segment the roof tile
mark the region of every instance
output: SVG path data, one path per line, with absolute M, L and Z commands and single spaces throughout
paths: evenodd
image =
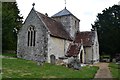
M 76 43 L 80 43 L 83 42 L 83 46 L 91 46 L 93 44 L 93 40 L 95 37 L 95 32 L 93 31 L 87 31 L 85 32 L 77 32 L 74 42 Z
M 77 56 L 79 53 L 81 46 L 81 44 L 75 43 L 71 43 L 68 48 L 68 50 L 66 56 L 66 57 Z
M 52 17 L 56 17 L 69 15 L 74 15 L 72 13 L 65 8 L 64 9 L 57 13 L 52 16 Z
M 36 11 L 38 15 L 39 16 L 40 16 L 43 21 L 48 28 L 51 34 L 51 36 L 57 37 L 69 40 L 72 40 L 70 36 L 64 28 L 64 26 L 59 22 L 58 22 L 51 18 L 47 16 L 46 16 L 43 14 Z

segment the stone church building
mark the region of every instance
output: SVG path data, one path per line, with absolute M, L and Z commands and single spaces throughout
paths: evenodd
M 93 31 L 80 32 L 79 29 L 79 24 L 80 20 L 69 11 L 65 8 L 51 17 L 47 17 L 49 16 L 46 14 L 45 15 L 35 10 L 34 7 L 33 7 L 27 17 L 23 25 L 19 31 L 18 34 L 17 53 L 17 57 L 20 58 L 41 62 L 55 63 L 59 60 L 61 60 L 65 62 L 65 63 L 69 63 L 75 58 L 79 59 L 80 63 L 84 63 L 99 62 L 99 45 L 97 36 L 97 32 L 95 30 Z

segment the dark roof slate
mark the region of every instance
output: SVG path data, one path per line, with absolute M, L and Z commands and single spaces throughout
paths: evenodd
M 70 36 L 64 28 L 64 26 L 59 22 L 58 22 L 51 18 L 47 16 L 46 16 L 43 14 L 36 11 L 36 12 L 38 15 L 42 20 L 45 24 L 49 30 L 50 31 L 50 35 L 56 37 L 62 38 L 68 40 L 72 40 L 70 37 Z
M 65 8 L 64 9 L 53 15 L 52 17 L 56 17 L 69 15 L 74 15 L 72 13 Z
M 92 45 L 94 41 L 95 36 L 95 32 L 93 31 L 88 31 L 84 32 L 77 32 L 76 35 L 74 42 L 77 43 L 81 43 L 82 41 L 83 45 L 84 46 L 88 46 L 88 47 Z
M 51 15 L 52 18 L 59 17 L 72 15 L 73 16 L 78 20 L 80 21 L 77 17 L 73 15 L 70 11 L 66 9 L 66 6 L 65 8 L 52 16 Z

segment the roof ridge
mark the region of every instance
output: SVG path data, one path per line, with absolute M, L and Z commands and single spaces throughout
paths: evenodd
M 43 21 L 50 32 L 51 35 L 55 37 L 63 38 L 68 40 L 72 40 L 70 36 L 66 30 L 65 30 L 63 25 L 61 25 L 63 24 L 59 22 L 48 16 L 46 16 L 43 14 L 37 11 L 36 11 L 39 17 L 40 16 L 42 20 Z M 55 28 L 56 31 L 54 31 Z M 52 29 L 51 30 L 51 28 L 52 28 Z
M 37 11 L 35 12 L 38 12 L 40 14 L 44 15 L 43 16 L 48 18 L 56 22 L 61 23 L 59 22 L 48 16 L 47 16 L 44 14 Z
M 76 19 L 80 21 L 75 15 L 74 15 L 65 7 L 64 9 L 58 12 L 52 16 L 50 16 L 54 18 L 55 17 L 67 16 L 71 15 L 76 18 Z
M 64 9 L 58 12 L 52 16 L 51 17 L 63 16 L 68 15 L 73 15 L 70 11 L 65 8 Z

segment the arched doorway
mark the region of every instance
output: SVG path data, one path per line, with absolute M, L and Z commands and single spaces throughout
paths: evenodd
M 84 59 L 83 56 L 84 58 L 83 52 L 82 50 L 80 53 L 80 63 L 84 63 Z
M 56 60 L 55 56 L 54 55 L 50 55 L 50 62 L 51 64 L 55 64 Z

